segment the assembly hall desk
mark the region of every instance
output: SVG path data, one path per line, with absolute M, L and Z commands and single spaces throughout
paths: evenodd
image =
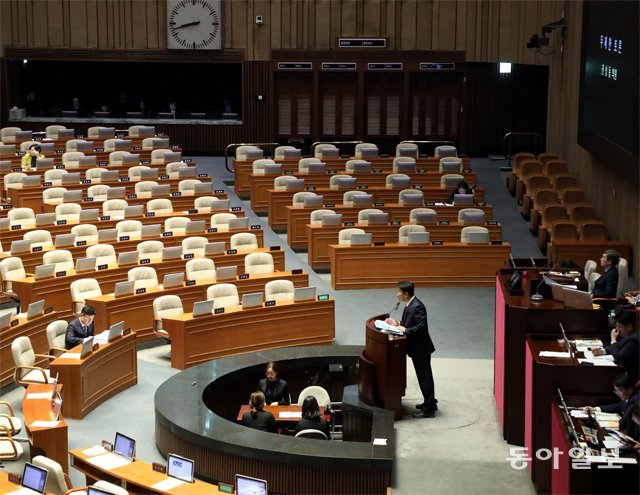
M 328 249 L 331 266 L 331 281 L 333 289 L 361 289 L 395 287 L 398 280 L 411 280 L 419 287 L 484 287 L 493 285 L 495 271 L 503 266 L 509 255 L 511 247 L 507 242 L 499 245 L 451 243 L 446 242 L 441 245 L 413 245 L 387 244 L 383 246 L 367 245 L 346 246 L 342 245 L 329 245 Z
M 163 328 L 169 333 L 171 340 L 171 359 L 173 368 L 183 369 L 220 357 L 266 349 L 316 344 L 329 344 L 333 342 L 335 335 L 334 299 L 321 301 L 289 302 L 279 302 L 274 306 L 243 309 L 236 307 L 225 308 L 224 313 L 195 317 L 190 313 L 162 319 Z

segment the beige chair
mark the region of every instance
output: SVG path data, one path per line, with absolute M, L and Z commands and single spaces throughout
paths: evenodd
M 424 205 L 424 195 L 423 191 L 416 189 L 404 189 L 399 192 L 398 199 L 400 205 L 404 206 L 407 204 L 413 204 L 411 205 L 419 204 Z M 410 197 L 411 201 L 408 200 L 408 197 Z M 415 197 L 416 201 L 413 201 Z
M 43 202 L 52 204 L 55 203 L 61 203 L 64 198 L 64 193 L 67 192 L 67 189 L 63 187 L 52 187 L 45 189 L 42 193 Z
M 143 170 L 150 170 L 150 167 L 145 165 L 141 165 L 139 166 L 133 166 L 128 169 L 128 177 L 132 178 L 133 179 L 139 179 Z
M 179 169 L 185 167 L 186 167 L 190 166 L 186 163 L 181 161 L 179 162 L 171 162 L 165 165 L 165 174 L 170 176 L 168 177 L 173 178 L 178 178 L 179 176 Z
M 312 163 L 322 163 L 321 159 L 315 158 L 303 158 L 299 160 L 298 165 L 298 172 L 303 173 L 308 173 L 309 169 L 309 164 Z
M 164 248 L 164 244 L 160 241 L 154 240 L 149 240 L 138 243 L 136 249 L 138 251 L 140 259 L 162 259 L 162 252 Z
M 274 157 L 275 159 L 279 159 L 281 160 L 285 158 L 285 151 L 288 150 L 294 151 L 298 149 L 293 146 L 279 146 L 275 148 L 274 153 Z
M 12 172 L 5 175 L 3 181 L 4 182 L 5 196 L 7 196 L 6 191 L 13 186 L 21 185 L 23 178 L 27 177 L 27 174 L 22 172 Z
M 216 201 L 219 199 L 214 196 L 200 196 L 194 200 L 194 208 L 201 212 L 207 212 L 211 211 L 210 206 L 212 201 Z
M 173 151 L 169 149 L 161 148 L 163 149 L 156 149 L 151 151 L 151 162 L 155 164 L 164 164 L 165 162 L 165 153 L 169 153 Z
M 84 306 L 86 300 L 101 296 L 103 295 L 99 282 L 93 278 L 84 278 L 73 281 L 70 285 L 70 290 L 72 302 L 72 312 L 77 315 L 78 315 Z
M 340 179 L 344 179 L 351 178 L 352 176 L 345 174 L 338 174 L 330 176 L 329 187 L 331 189 L 338 189 L 339 185 Z
M 63 153 L 61 158 L 62 164 L 67 168 L 79 168 L 79 159 L 85 156 L 84 152 L 70 151 Z
M 123 218 L 124 216 L 125 209 L 128 205 L 127 201 L 122 199 L 112 199 L 104 201 L 102 208 L 102 213 L 104 216 L 108 216 L 116 218 Z
M 0 130 L 0 140 L 4 143 L 15 143 L 16 141 L 15 137 L 17 132 L 23 130 L 18 127 L 5 127 Z
M 275 271 L 275 267 L 273 257 L 270 253 L 251 253 L 244 257 L 245 273 L 252 274 L 271 273 Z
M 26 278 L 26 272 L 21 258 L 13 256 L 15 257 L 10 257 L 0 260 L 0 278 L 2 282 L 2 291 L 8 293 L 12 293 L 12 282 L 21 279 Z
M 392 170 L 393 173 L 398 173 L 400 168 L 404 166 L 412 166 L 414 173 L 416 169 L 416 159 L 412 157 L 396 157 L 393 159 Z
M 321 225 L 322 223 L 322 216 L 324 215 L 331 214 L 335 214 L 335 211 L 330 209 L 319 209 L 311 212 L 310 217 L 310 224 Z
M 236 249 L 240 251 L 258 249 L 259 247 L 257 237 L 254 233 L 245 232 L 243 233 L 233 234 L 230 239 L 230 249 Z
M 409 221 L 413 223 L 417 222 L 416 221 L 416 218 L 418 214 L 428 214 L 433 215 L 433 222 L 434 224 L 437 220 L 437 213 L 434 209 L 430 208 L 413 208 L 410 212 Z
M 212 280 L 216 278 L 216 270 L 214 261 L 209 258 L 190 259 L 186 264 L 186 276 L 187 280 Z
M 55 272 L 65 271 L 69 271 L 74 269 L 74 261 L 71 253 L 69 250 L 60 249 L 44 252 L 42 259 L 44 264 L 55 264 Z
M 365 149 L 378 149 L 377 145 L 373 143 L 357 143 L 355 147 L 354 152 L 354 156 L 357 158 L 362 158 L 362 150 Z
M 304 205 L 304 198 L 307 197 L 312 196 L 316 196 L 316 193 L 311 192 L 307 191 L 299 191 L 301 192 L 296 192 L 293 196 L 292 201 L 292 205 L 296 206 L 296 205 L 300 206 Z
M 169 339 L 169 335 L 167 331 L 162 328 L 162 318 L 184 314 L 184 310 L 182 301 L 178 295 L 165 295 L 157 298 L 152 302 L 154 317 L 154 334 L 160 338 Z
M 0 428 L 4 433 L 0 433 L 0 460 L 16 460 L 20 458 L 24 452 L 22 447 L 18 441 L 14 440 L 8 429 L 1 427 Z
M 202 256 L 204 256 L 205 245 L 209 242 L 206 237 L 196 236 L 191 236 L 193 237 L 188 237 L 182 240 L 182 251 L 183 255 L 192 254 Z
M 435 148 L 435 153 L 434 153 L 436 157 L 457 157 L 457 148 L 454 146 L 446 145 L 442 145 Z
M 48 230 L 32 230 L 24 234 L 23 239 L 31 241 L 31 249 L 38 247 L 48 248 L 49 247 L 53 247 L 53 242 L 51 234 Z
M 327 150 L 336 149 L 336 146 L 332 144 L 324 143 L 320 143 L 322 144 L 318 144 L 315 148 L 314 153 L 315 158 L 317 158 L 322 159 L 323 155 L 323 150 Z
M 358 159 L 354 159 L 352 160 L 348 160 L 345 164 L 345 172 L 350 173 L 354 173 L 355 171 L 356 166 L 361 165 L 369 165 L 370 167 L 370 163 L 365 160 Z
M 96 185 L 89 186 L 87 190 L 88 197 L 93 197 L 95 201 L 107 201 L 107 192 L 111 187 L 107 185 L 100 184 Z M 119 201 L 117 200 L 110 200 L 113 201 Z M 124 213 L 124 208 L 122 210 Z
M 391 187 L 393 184 L 393 180 L 396 179 L 410 179 L 410 176 L 406 174 L 402 173 L 391 173 L 386 176 L 385 183 L 386 187 Z
M 463 168 L 462 160 L 457 157 L 442 157 L 439 162 L 439 173 L 461 173 Z
M 178 185 L 178 190 L 183 194 L 194 194 L 195 190 L 195 185 L 203 182 L 197 179 L 186 179 L 180 181 Z
M 207 292 L 207 300 L 214 300 L 214 309 L 231 307 L 241 305 L 237 288 L 234 284 L 224 283 L 216 284 L 208 287 Z
M 4 406 L 4 408 L 0 410 L 0 439 L 8 434 L 12 436 L 19 434 L 23 427 L 23 423 L 21 419 L 15 415 L 12 405 L 8 402 L 4 400 L 0 401 L 0 406 Z M 0 450 L 0 459 L 3 453 Z
M 349 246 L 350 244 L 351 235 L 356 234 L 363 234 L 366 232 L 362 229 L 356 228 L 347 228 L 339 231 L 338 239 L 339 241 L 339 245 L 344 245 Z
M 365 208 L 367 209 L 363 209 L 358 212 L 357 223 L 360 224 L 368 224 L 369 214 L 374 213 L 383 213 L 383 211 L 379 209 L 371 208 Z
M 80 219 L 80 213 L 82 209 L 81 205 L 73 203 L 65 203 L 56 205 L 55 210 L 55 215 L 56 221 L 65 220 L 69 223 L 78 223 Z
M 616 298 L 620 298 L 624 297 L 625 289 L 628 279 L 628 261 L 624 258 L 620 257 L 617 267 L 618 273 L 618 282 L 616 290 Z M 585 271 L 585 277 L 589 282 L 589 292 L 592 292 L 594 284 L 601 275 L 595 271 L 595 266 L 593 271 L 591 273 L 588 279 L 587 277 L 586 268 Z
M 48 360 L 51 356 L 36 354 L 34 351 L 29 337 L 21 336 L 13 340 L 11 346 L 11 350 L 15 366 L 14 377 L 15 383 L 25 387 L 30 384 L 43 384 L 52 383 L 52 378 L 48 369 L 35 366 L 36 358 L 43 358 Z
M 260 149 L 256 146 L 250 145 L 246 145 L 242 146 L 238 146 L 236 149 L 236 160 L 246 160 L 247 158 L 247 151 L 259 150 Z
M 128 155 L 131 153 L 127 151 L 114 151 L 109 154 L 109 163 L 121 165 L 123 162 L 123 156 Z
M 46 493 L 53 495 L 64 495 L 69 490 L 73 489 L 69 476 L 65 474 L 61 465 L 55 461 L 44 456 L 40 455 L 33 457 L 31 462 L 36 466 L 48 471 L 47 481 L 45 488 Z
M 135 183 L 134 190 L 135 194 L 140 194 L 151 193 L 153 187 L 158 185 L 158 182 L 154 181 L 140 181 Z
M 171 201 L 168 199 L 161 198 L 159 199 L 153 199 L 147 202 L 146 208 L 147 212 L 155 212 L 156 214 L 160 214 L 173 213 L 173 207 Z
M 85 178 L 94 181 L 100 180 L 101 176 L 102 173 L 104 169 L 102 168 L 97 167 L 86 170 L 85 174 Z
M 152 137 L 147 137 L 142 140 L 142 148 L 145 150 L 150 150 L 161 147 L 166 144 L 166 140 L 162 138 Z
M 129 137 L 141 137 L 140 132 L 141 128 L 151 128 L 150 131 L 151 135 L 156 133 L 155 126 L 138 125 L 134 125 L 129 127 L 128 132 Z
M 83 139 L 71 139 L 65 142 L 65 151 L 69 152 L 72 151 L 76 151 L 78 150 L 78 146 L 88 142 L 89 141 L 87 141 Z
M 458 215 L 458 222 L 462 223 L 464 221 L 466 213 L 483 214 L 484 214 L 484 210 L 477 208 L 463 208 L 459 210 Z
M 416 158 L 418 157 L 418 145 L 413 143 L 399 143 L 396 147 L 396 157 L 406 156 L 410 156 Z M 405 153 L 402 152 L 405 151 Z
M 238 217 L 234 214 L 230 213 L 217 213 L 212 215 L 210 219 L 210 227 L 214 228 L 218 228 L 218 230 L 228 230 L 229 220 L 233 219 Z
M 464 176 L 460 174 L 443 174 L 441 178 L 440 185 L 441 187 L 450 188 L 456 187 L 459 182 L 464 180 Z
M 252 175 L 265 175 L 265 169 L 266 165 L 274 165 L 277 163 L 273 160 L 269 159 L 260 159 L 252 161 Z
M 590 279 L 591 274 L 595 272 L 597 268 L 598 265 L 596 261 L 592 260 L 587 260 L 585 264 L 584 271 L 584 276 L 587 281 Z
M 426 232 L 426 229 L 424 225 L 402 225 L 399 230 L 399 244 L 408 244 L 409 233 L 416 232 Z
M 265 301 L 273 300 L 278 301 L 293 301 L 295 287 L 293 282 L 289 280 L 273 280 L 265 283 Z
M 96 265 L 111 264 L 117 263 L 117 257 L 115 249 L 113 245 L 109 244 L 95 244 L 87 248 L 85 252 L 87 258 L 96 258 Z
M 26 208 L 22 207 L 20 208 L 14 208 L 10 210 L 7 215 L 11 227 L 12 226 L 21 225 L 23 229 L 26 228 L 31 228 L 35 226 L 35 216 L 34 211 L 30 208 Z
M 90 138 L 96 138 L 100 137 L 100 130 L 104 131 L 108 129 L 109 129 L 109 127 L 101 126 L 93 126 L 88 128 L 87 133 L 87 137 Z
M 280 176 L 275 178 L 274 181 L 274 189 L 277 190 L 286 190 L 286 185 L 289 180 L 296 179 L 296 177 L 292 175 L 287 175 L 289 176 Z
M 304 399 L 308 396 L 313 396 L 317 401 L 319 406 L 324 407 L 331 403 L 330 395 L 323 387 L 317 386 L 309 386 L 302 390 L 298 398 L 298 405 L 303 405 Z
M 44 172 L 44 181 L 46 182 L 50 182 L 57 181 L 62 179 L 62 175 L 68 173 L 66 170 L 62 169 L 49 169 Z
M 481 239 L 475 240 L 474 239 L 473 243 L 480 244 L 484 244 L 489 243 L 489 234 L 488 229 L 484 227 L 474 226 L 468 226 L 470 227 L 465 227 L 461 230 L 461 234 L 460 243 L 471 243 L 471 241 L 468 234 L 473 233 L 480 233 L 484 234 Z
M 485 222 L 485 214 L 483 210 L 478 208 L 461 208 L 458 213 L 458 222 L 462 223 L 465 225 L 483 225 Z
M 115 226 L 118 238 L 125 236 L 129 236 L 131 240 L 132 239 L 140 239 L 142 232 L 142 222 L 135 220 L 125 220 L 117 223 Z
M 49 355 L 56 357 L 66 352 L 65 343 L 66 330 L 68 326 L 68 321 L 61 319 L 60 320 L 56 320 L 48 324 L 45 330 L 49 349 Z
M 343 204 L 346 206 L 353 206 L 353 197 L 357 195 L 362 195 L 367 194 L 365 191 L 355 190 L 351 191 L 348 191 L 343 194 Z
M 131 140 L 127 140 L 116 138 L 111 138 L 104 140 L 103 145 L 105 151 L 111 151 L 126 148 L 131 148 Z
M 142 266 L 132 268 L 128 272 L 128 281 L 134 281 L 134 290 L 144 288 L 146 289 L 158 287 L 158 279 L 156 271 L 153 267 Z

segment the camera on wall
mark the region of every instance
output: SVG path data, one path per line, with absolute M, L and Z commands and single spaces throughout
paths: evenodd
M 559 20 L 542 26 L 541 31 L 542 35 L 534 34 L 532 35 L 529 41 L 526 45 L 527 48 L 538 48 L 549 45 L 551 39 L 546 35 L 552 32 L 556 29 L 560 29 L 563 36 L 566 25 L 563 18 Z
M 528 48 L 538 48 L 542 46 L 545 46 L 549 44 L 549 38 L 545 36 L 540 36 L 537 34 L 533 34 L 530 39 L 526 46 Z
M 255 18 L 255 22 L 257 26 L 261 26 L 264 24 L 263 17 L 262 15 L 256 15 Z

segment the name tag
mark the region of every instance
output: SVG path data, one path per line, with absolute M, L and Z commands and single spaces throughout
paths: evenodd
M 486 225 L 497 225 L 499 224 L 497 220 L 490 220 L 486 222 Z
M 265 306 L 268 307 L 274 306 L 276 305 L 276 301 L 274 300 L 270 300 L 265 302 Z
M 103 152 L 104 150 L 104 148 L 94 148 L 94 152 Z
M 366 190 L 368 189 L 368 185 L 364 184 L 362 184 L 358 186 L 358 189 L 361 190 Z
M 449 221 L 443 220 L 439 221 L 438 220 L 438 225 L 449 225 Z
M 240 275 L 239 275 L 238 279 L 240 280 L 244 280 L 249 278 L 249 274 L 242 274 Z
M 318 301 L 324 301 L 329 300 L 329 295 L 327 294 L 320 294 L 322 295 L 318 295 L 317 298 Z
M 106 264 L 102 264 L 97 266 L 97 270 L 104 270 L 108 268 L 108 265 Z
M 200 173 L 199 175 L 198 173 L 198 178 L 207 178 L 208 176 L 208 174 L 204 173 Z
M 56 150 L 55 151 L 56 154 L 61 154 L 65 153 L 65 150 L 61 150 L 58 149 Z
M 162 233 L 162 237 L 168 237 L 173 236 L 173 232 L 169 231 L 170 232 L 164 232 Z
M 59 271 L 61 272 L 56 272 L 55 276 L 57 277 L 61 277 L 66 276 L 67 272 L 65 271 Z
M 335 203 L 326 203 L 325 206 L 326 207 L 330 208 L 335 207 Z
M 306 189 L 308 191 L 314 191 L 316 190 L 316 186 L 307 186 Z
M 119 236 L 119 241 L 126 241 L 130 240 L 130 236 L 121 236 L 120 238 Z
M 222 194 L 226 191 L 219 189 L 217 189 L 213 192 L 215 192 L 215 194 Z
M 484 207 L 486 206 L 486 202 L 476 202 L 476 205 L 479 207 Z
M 65 169 L 65 165 L 55 165 L 54 168 L 57 169 Z
M 427 173 L 427 170 L 425 169 L 418 169 L 417 171 L 420 173 Z
M 192 210 L 187 210 L 187 213 L 190 214 L 197 214 L 198 212 L 198 210 L 196 209 L 190 209 Z
M 413 189 L 422 189 L 422 184 L 415 184 L 413 187 Z
M 252 230 L 259 230 L 261 229 L 261 225 L 251 225 L 250 228 Z
M 293 175 L 293 171 L 289 170 L 285 170 L 284 173 L 284 175 Z
M 214 310 L 214 314 L 221 314 L 225 312 L 225 308 L 223 307 L 219 308 L 215 308 Z
M 83 202 L 93 202 L 94 200 L 94 198 L 92 197 L 85 197 L 84 199 L 83 197 Z
M 173 149 L 179 149 L 180 146 L 178 145 L 171 145 L 170 148 Z
M 160 175 L 159 178 L 163 180 L 166 180 L 170 178 L 169 175 Z
M 426 201 L 425 204 L 427 206 L 435 206 L 435 202 L 431 201 Z
M 185 285 L 188 286 L 192 286 L 196 284 L 196 281 L 194 280 L 188 280 Z
M 194 253 L 188 253 L 190 254 L 185 254 L 183 257 L 183 259 L 190 259 L 194 258 Z
M 128 194 L 127 197 L 129 199 L 133 199 L 137 198 L 137 194 Z
M 48 181 L 46 182 L 45 183 L 44 181 L 43 186 L 47 187 L 48 186 L 52 186 L 52 182 Z
M 152 261 L 148 258 L 145 258 L 140 260 L 140 264 L 148 264 Z
M 67 224 L 67 220 L 57 220 L 56 223 L 56 225 L 63 225 Z
M 354 226 L 354 222 L 346 222 L 345 221 L 344 226 Z
M 373 206 L 384 206 L 384 202 L 377 202 L 373 204 L 375 205 Z
M 442 245 L 445 243 L 441 240 L 434 240 L 433 242 L 432 240 L 432 245 L 437 246 Z
M 146 292 L 146 288 L 139 288 L 137 289 L 136 289 L 135 293 L 138 294 L 142 294 Z
M 19 320 L 17 319 L 15 319 L 10 322 L 10 327 L 14 327 L 18 325 L 19 324 Z M 8 475 L 11 476 L 11 474 Z M 15 474 L 14 476 L 16 476 Z M 19 481 L 18 482 L 19 484 Z
M 269 249 L 271 251 L 278 251 L 282 248 L 279 246 L 270 246 Z
M 173 197 L 177 196 L 181 196 L 182 193 L 179 191 L 175 191 L 177 192 L 171 192 L 171 196 Z
M 227 250 L 226 253 L 228 255 L 232 255 L 237 254 L 237 249 L 229 249 L 231 250 Z
M 77 247 L 84 246 L 87 244 L 87 241 L 80 241 L 76 242 L 76 244 Z
M 108 165 L 108 163 L 106 162 L 98 162 L 98 166 L 101 167 L 107 167 Z
M 383 246 L 386 244 L 382 241 L 376 241 L 372 244 L 375 246 Z
M 242 207 L 231 207 L 231 211 L 241 211 L 242 209 Z
M 50 314 L 53 310 L 53 308 L 51 307 L 47 307 L 49 308 L 45 308 L 43 313 L 46 315 L 46 314 Z
M 141 163 L 144 164 L 150 164 L 150 160 L 142 160 Z
M 20 225 L 13 225 L 12 227 L 11 225 L 11 230 L 18 230 L 22 229 L 22 226 Z
M 102 221 L 106 221 L 110 220 L 110 216 L 101 216 L 100 219 Z
M 397 220 L 393 220 L 392 222 L 391 220 L 391 225 L 396 226 L 401 224 L 401 222 Z
M 145 215 L 145 217 L 151 217 L 155 216 L 155 212 L 146 212 Z
M 378 174 L 382 173 L 383 172 L 382 169 L 373 169 L 372 172 Z
M 136 151 L 141 151 L 142 149 L 142 147 L 140 146 L 133 146 L 133 150 Z
M 2 209 L 5 210 L 11 209 L 14 207 L 11 205 L 2 205 Z
M 32 252 L 41 252 L 43 249 L 43 247 L 41 246 L 37 246 L 32 249 Z
M 303 272 L 303 270 L 301 269 L 294 269 L 290 272 L 295 275 L 296 274 L 302 274 Z
M 191 163 L 192 161 L 192 159 L 188 158 L 186 158 L 182 160 L 185 163 Z M 205 176 L 206 178 L 206 174 L 202 174 Z
M 119 179 L 120 182 L 129 182 L 130 180 L 130 178 L 128 177 L 124 177 Z
M 331 175 L 338 173 L 336 169 L 329 169 L 331 170 L 327 170 L 327 173 Z
M 22 170 L 22 168 L 20 167 L 16 167 L 12 168 L 12 171 L 15 172 L 21 172 Z
M 464 174 L 466 174 L 471 173 L 471 169 L 463 169 L 462 172 Z
M 217 228 L 207 228 L 207 233 L 214 233 L 218 231 Z
M 91 182 L 91 180 L 89 179 L 83 179 L 82 181 L 81 179 L 81 184 L 90 184 Z

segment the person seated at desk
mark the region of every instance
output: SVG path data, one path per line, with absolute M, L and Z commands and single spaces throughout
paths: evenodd
M 611 332 L 611 345 L 604 348 L 594 349 L 592 353 L 596 356 L 608 354 L 612 355 L 616 363 L 624 368 L 626 372 L 635 383 L 640 378 L 640 335 L 637 328 L 634 327 L 636 316 L 634 311 L 617 310 L 615 316 L 615 327 Z
M 451 191 L 447 200 L 447 204 L 454 204 L 455 195 L 458 194 L 473 195 L 474 191 L 469 187 L 466 181 L 459 181 L 458 186 Z
M 30 145 L 26 154 L 22 156 L 21 163 L 21 168 L 25 170 L 36 169 L 36 159 L 46 158 L 41 152 L 41 146 L 37 144 Z
M 290 404 L 290 394 L 289 394 L 287 382 L 278 378 L 279 370 L 277 363 L 273 362 L 269 362 L 265 367 L 265 372 L 266 378 L 260 379 L 257 389 L 263 393 L 266 399 L 266 403 L 273 406 L 278 405 L 286 405 Z
M 604 270 L 602 274 L 595 282 L 592 292 L 592 296 L 595 298 L 615 298 L 616 296 L 619 275 L 617 268 L 620 256 L 615 250 L 606 250 L 600 259 L 600 265 Z
M 625 299 L 628 304 L 633 306 L 638 307 L 640 306 L 640 291 L 630 291 L 626 293 L 625 292 L 624 297 Z
M 626 434 L 634 439 L 636 443 L 634 447 L 635 450 L 640 450 L 640 401 L 636 401 L 631 407 L 629 413 L 630 413 L 633 426 L 632 430 Z
M 82 344 L 84 339 L 94 335 L 94 321 L 96 310 L 91 306 L 84 306 L 81 311 L 80 316 L 69 323 L 66 331 L 65 340 L 65 345 L 66 349 L 70 349 L 80 344 Z
M 307 396 L 304 400 L 302 406 L 302 419 L 297 422 L 295 429 L 296 434 L 301 431 L 310 429 L 322 431 L 329 440 L 330 436 L 329 425 L 320 415 L 319 406 L 315 396 Z
M 587 406 L 583 408 L 585 411 L 594 412 L 615 413 L 621 416 L 619 423 L 619 428 L 623 433 L 628 434 L 634 428 L 634 424 L 632 420 L 630 411 L 632 406 L 638 401 L 640 396 L 635 383 L 626 373 L 621 373 L 614 378 L 613 383 L 614 392 L 621 400 L 612 404 L 608 404 L 598 407 Z
M 77 117 L 84 117 L 86 116 L 84 108 L 81 105 L 80 98 L 76 96 L 77 97 L 73 97 L 72 102 L 72 106 L 70 110 L 71 111 L 75 111 Z
M 242 419 L 242 425 L 255 429 L 262 430 L 268 432 L 277 433 L 277 426 L 274 416 L 269 412 L 263 410 L 265 405 L 265 395 L 260 391 L 256 391 L 251 394 L 250 399 L 250 412 L 244 413 Z

